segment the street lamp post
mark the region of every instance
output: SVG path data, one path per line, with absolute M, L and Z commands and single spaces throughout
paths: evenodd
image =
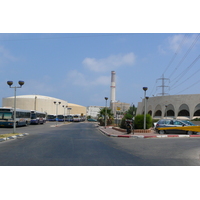
M 167 118 L 167 109 L 168 105 L 165 105 L 166 110 L 165 108 L 166 114 L 166 120 Z
M 63 105 L 64 111 L 64 124 L 65 122 L 65 109 L 69 106 L 65 105 L 67 106 Z
M 69 123 L 70 121 L 70 112 L 72 108 L 68 107 L 67 110 L 69 110 Z
M 144 108 L 145 106 L 144 113 L 144 129 L 146 129 L 146 92 L 148 89 L 148 87 L 143 87 L 144 93 Z
M 23 84 L 24 86 L 24 81 L 18 81 L 18 84 L 21 86 L 10 87 L 13 85 L 13 81 L 7 81 L 7 85 L 8 84 L 10 88 L 14 88 L 14 113 L 13 128 L 13 133 L 17 132 L 16 131 L 16 90 L 17 88 L 21 88 L 22 86 Z
M 107 103 L 108 97 L 105 97 L 106 102 L 105 113 L 105 128 L 106 130 L 107 120 Z
M 57 127 L 58 115 L 58 105 L 62 103 L 60 102 L 58 102 L 54 101 L 54 103 L 56 106 L 56 125 Z

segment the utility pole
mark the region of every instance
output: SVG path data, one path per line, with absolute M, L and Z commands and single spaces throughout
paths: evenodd
M 157 86 L 157 87 L 161 87 L 162 89 L 162 93 L 157 94 L 159 95 L 164 96 L 169 93 L 165 93 L 165 88 L 168 87 L 170 87 L 165 85 L 165 80 L 169 80 L 169 78 L 164 78 L 164 74 L 163 73 L 162 78 L 157 79 L 157 81 L 160 80 L 162 81 L 162 85 L 161 86 Z

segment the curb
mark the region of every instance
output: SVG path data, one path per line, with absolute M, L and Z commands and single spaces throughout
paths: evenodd
M 131 138 L 139 139 L 152 138 L 200 138 L 200 135 L 152 135 L 148 136 L 142 135 L 118 135 L 110 134 L 103 130 L 104 129 L 99 129 L 101 132 L 110 137 L 116 137 Z
M 22 134 L 16 135 L 4 138 L 2 138 L 1 137 L 0 142 L 6 141 L 12 139 L 17 139 L 15 138 L 26 136 L 30 134 L 28 133 L 24 133 Z

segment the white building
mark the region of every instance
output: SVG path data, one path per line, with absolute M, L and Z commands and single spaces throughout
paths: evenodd
M 97 118 L 97 114 L 98 115 L 100 110 L 105 107 L 101 106 L 88 106 L 87 109 L 87 116 L 91 116 L 93 118 Z

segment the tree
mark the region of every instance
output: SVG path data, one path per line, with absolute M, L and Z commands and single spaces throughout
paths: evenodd
M 129 109 L 126 113 L 132 114 L 131 115 L 135 116 L 137 109 L 133 103 L 132 107 L 131 105 Z
M 126 119 L 132 120 L 135 115 L 137 108 L 133 105 L 131 106 L 130 106 L 129 110 L 125 113 L 123 118 L 122 119 L 120 126 L 120 128 L 124 128 L 125 130 L 126 126 Z
M 88 114 L 87 119 L 91 119 L 91 116 L 89 115 Z
M 99 121 L 101 126 L 104 126 L 105 124 L 105 115 L 107 112 L 107 118 L 106 116 L 107 121 L 107 125 L 108 125 L 112 124 L 114 117 L 114 116 L 111 109 L 109 108 L 104 107 L 104 108 L 101 109 L 98 114 L 98 121 Z

